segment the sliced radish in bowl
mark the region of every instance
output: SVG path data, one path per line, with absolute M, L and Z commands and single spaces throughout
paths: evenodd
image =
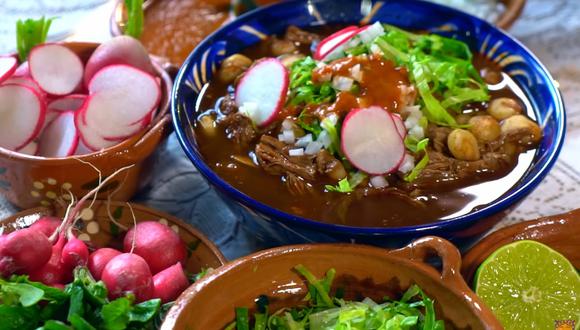
M 0 147 L 12 150 L 16 150 L 22 148 L 34 139 L 38 134 L 43 126 L 46 110 L 46 105 L 41 95 L 28 86 L 14 84 L 0 85 Z
M 68 156 L 73 155 L 77 147 L 79 138 L 77 128 L 75 127 L 74 112 L 69 111 L 67 112 L 62 112 L 46 127 L 39 140 L 39 155 L 44 157 L 57 158 L 67 157 Z
M 59 44 L 43 44 L 33 48 L 29 56 L 29 60 L 30 74 L 43 90 L 50 94 L 57 95 L 65 95 L 74 91 L 81 83 L 83 76 L 84 69 L 83 64 L 78 56 L 71 49 Z
M 86 100 L 87 95 L 79 94 L 73 94 L 57 98 L 49 102 L 47 108 L 50 111 L 60 112 L 71 111 L 76 111 L 81 108 Z
M 402 139 L 403 139 L 406 137 L 407 133 L 407 131 L 404 123 L 400 115 L 398 114 L 391 114 L 392 117 L 397 130 Z
M 16 69 L 13 74 L 13 77 L 30 77 L 30 73 L 29 68 L 28 61 L 24 61 L 26 62 L 21 63 Z
M 4 82 L 6 80 L 13 75 L 16 70 L 18 65 L 17 60 L 15 57 L 11 56 L 0 56 L 0 83 Z
M 318 45 L 314 54 L 314 60 L 330 61 L 335 59 L 341 56 L 345 49 L 343 47 L 352 37 L 356 35 L 359 30 L 359 28 L 355 26 L 350 26 L 334 33 L 328 37 L 322 40 Z
M 92 151 L 96 151 L 110 147 L 118 143 L 119 142 L 113 141 L 109 141 L 105 139 L 99 134 L 98 130 L 89 126 L 85 124 L 83 119 L 84 115 L 85 107 L 79 111 L 75 112 L 75 124 L 79 132 L 80 140 L 82 144 Z
M 392 117 L 387 111 L 382 108 L 377 106 L 372 107 L 352 110 L 347 116 L 343 122 L 341 134 L 342 149 L 344 154 L 353 165 L 360 170 L 373 175 L 381 175 L 395 171 L 403 158 L 405 154 L 405 148 L 403 142 Z
M 289 81 L 288 72 L 285 66 L 276 58 L 265 58 L 260 60 L 249 69 L 240 80 L 235 92 L 235 100 L 241 112 L 247 115 L 258 126 L 263 127 L 269 124 L 275 120 L 285 102 Z
M 23 154 L 32 155 L 37 155 L 39 148 L 39 146 L 37 142 L 33 141 L 23 147 L 17 150 L 16 151 Z
M 15 84 L 24 85 L 29 87 L 35 90 L 39 95 L 44 97 L 46 93 L 42 90 L 38 84 L 30 77 L 26 76 L 14 76 L 7 79 L 4 83 L 5 85 L 10 84 Z

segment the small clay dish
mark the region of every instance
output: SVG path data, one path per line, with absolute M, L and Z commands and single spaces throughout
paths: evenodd
M 108 203 L 104 201 L 96 201 L 91 207 L 87 206 L 81 213 L 81 219 L 77 223 L 77 237 L 86 242 L 91 248 L 110 247 L 122 250 L 125 231 L 122 227 L 129 228 L 133 226 L 133 218 L 128 203 L 115 201 Z M 186 245 L 188 252 L 188 259 L 184 269 L 191 273 L 197 273 L 203 268 L 216 268 L 224 264 L 226 260 L 217 247 L 201 233 L 179 219 L 156 210 L 137 204 L 131 204 L 137 222 L 146 221 L 157 221 L 167 225 L 177 232 Z M 65 208 L 58 208 L 38 207 L 20 212 L 10 217 L 0 221 L 0 234 L 28 227 L 42 216 L 51 215 L 62 217 L 65 212 Z M 110 220 L 111 216 L 118 224 Z
M 573 264 L 575 268 L 580 269 L 580 250 L 578 247 L 578 239 L 580 236 L 580 208 L 566 213 L 544 217 L 535 220 L 523 222 L 501 229 L 484 238 L 469 250 L 463 259 L 462 273 L 468 284 L 472 283 L 473 277 L 479 266 L 495 251 L 505 245 L 520 240 L 533 240 L 544 244 L 559 252 L 563 255 Z
M 48 158 L 28 155 L 0 148 L 0 192 L 12 203 L 20 208 L 25 209 L 41 205 L 46 207 L 61 198 L 65 199 L 69 198 L 67 191 L 71 191 L 77 197 L 84 195 L 98 185 L 98 173 L 90 166 L 82 161 L 90 163 L 101 171 L 104 178 L 123 166 L 136 165 L 122 174 L 119 178 L 100 190 L 100 197 L 105 198 L 114 191 L 114 200 L 126 201 L 130 199 L 137 189 L 144 160 L 153 153 L 156 148 L 168 133 L 171 120 L 168 110 L 172 81 L 168 75 L 156 62 L 152 61 L 161 83 L 162 97 L 157 114 L 149 126 L 131 138 L 116 145 L 97 152 L 79 156 L 62 158 Z M 80 56 L 81 60 L 86 62 L 99 43 L 67 42 L 62 43 Z
M 461 258 L 457 249 L 446 240 L 433 236 L 420 239 L 401 249 L 389 251 L 376 247 L 348 244 L 327 244 L 286 246 L 263 251 L 237 260 L 216 270 L 187 289 L 177 300 L 161 326 L 161 330 L 180 329 L 200 330 L 205 329 L 223 329 L 234 320 L 236 307 L 254 307 L 255 299 L 261 295 L 267 295 L 271 303 L 270 310 L 297 305 L 307 292 L 307 284 L 292 268 L 301 263 L 320 279 L 330 267 L 336 270 L 333 288 L 344 288 L 345 299 L 357 300 L 365 296 L 381 301 L 385 294 L 397 299 L 411 284 L 417 284 L 435 301 L 437 318 L 445 320 L 446 325 L 461 329 L 503 329 L 491 312 L 468 287 L 459 273 Z M 433 253 L 442 259 L 442 272 L 438 271 L 423 261 Z

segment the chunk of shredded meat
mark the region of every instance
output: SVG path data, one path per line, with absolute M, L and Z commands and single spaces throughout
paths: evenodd
M 299 176 L 304 179 L 310 181 L 315 179 L 317 171 L 313 156 L 303 155 L 305 156 L 290 156 L 288 151 L 291 147 L 271 136 L 263 134 L 261 137 L 259 142 L 256 146 L 255 150 L 259 163 L 264 170 L 270 174 L 277 175 L 285 175 L 289 173 Z
M 286 29 L 285 39 L 290 41 L 295 42 L 306 45 L 309 45 L 316 40 L 320 40 L 320 36 L 317 34 L 305 31 L 295 26 L 291 25 Z
M 228 115 L 222 118 L 219 122 L 219 124 L 224 126 L 228 138 L 234 141 L 238 144 L 242 146 L 248 146 L 255 140 L 257 136 L 257 132 L 249 118 L 240 113 L 236 112 Z

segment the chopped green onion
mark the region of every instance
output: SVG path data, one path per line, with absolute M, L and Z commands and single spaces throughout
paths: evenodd
M 250 329 L 249 322 L 249 312 L 248 308 L 243 307 L 239 307 L 235 309 L 236 317 L 236 330 L 248 330 Z
M 22 62 L 26 61 L 31 50 L 34 47 L 45 42 L 51 25 L 54 19 L 54 18 L 46 19 L 44 16 L 36 20 L 32 19 L 20 20 L 16 21 L 16 31 L 17 49 L 20 61 Z
M 138 39 L 141 35 L 143 31 L 144 19 L 143 4 L 143 0 L 125 0 L 125 5 L 127 9 L 127 21 L 124 30 L 124 34 L 132 37 Z
M 340 180 L 336 186 L 329 185 L 325 185 L 325 189 L 330 192 L 332 192 L 349 193 L 353 191 L 353 189 L 350 184 L 348 178 L 343 178 L 345 179 Z

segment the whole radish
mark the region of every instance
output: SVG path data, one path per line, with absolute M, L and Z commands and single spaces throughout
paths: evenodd
M 25 228 L 0 237 L 0 276 L 7 277 L 15 273 L 29 273 L 42 267 L 48 262 L 51 256 L 51 244 L 47 237 L 42 233 L 33 229 Z
M 60 225 L 62 223 L 62 219 L 55 217 L 47 216 L 43 216 L 37 221 L 32 224 L 29 228 L 36 230 L 42 233 L 47 237 L 50 237 L 56 230 Z
M 77 238 L 72 234 L 64 246 L 62 252 L 61 259 L 61 263 L 68 269 L 72 271 L 75 267 L 80 266 L 86 266 L 88 262 L 89 255 L 89 251 L 87 246 L 84 242 Z
M 114 299 L 125 296 L 129 293 L 134 294 L 137 302 L 140 302 L 151 299 L 154 291 L 152 274 L 145 260 L 141 257 L 135 254 L 129 253 L 125 253 L 117 256 L 109 261 L 103 270 L 101 278 L 109 291 L 109 298 Z
M 184 263 L 187 255 L 186 246 L 177 234 L 169 227 L 153 220 L 139 223 L 128 231 L 124 240 L 124 252 L 132 251 L 136 254 L 144 258 L 153 273 L 155 274 L 179 262 Z
M 103 270 L 110 260 L 119 255 L 122 254 L 120 251 L 110 248 L 101 248 L 90 254 L 88 261 L 88 268 L 93 277 L 97 280 L 100 280 Z
M 154 291 L 153 296 L 155 298 L 160 298 L 163 304 L 174 300 L 189 286 L 189 282 L 185 274 L 181 263 L 176 263 L 176 264 L 156 274 L 153 278 Z
M 45 283 L 43 284 L 49 285 L 63 283 L 70 278 L 71 274 L 66 272 L 70 270 L 61 263 L 62 251 L 66 242 L 64 235 L 60 235 L 56 243 L 52 247 L 50 258 L 46 264 L 40 268 L 28 273 L 30 280 Z

